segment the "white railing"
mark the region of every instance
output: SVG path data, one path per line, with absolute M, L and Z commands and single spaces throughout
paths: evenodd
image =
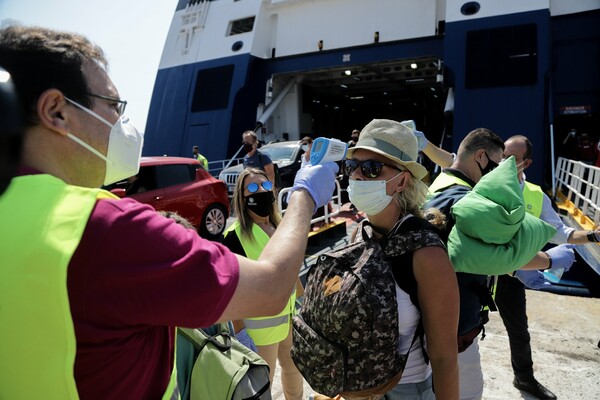
M 580 212 L 580 216 L 574 215 L 575 218 L 580 217 L 584 223 L 586 218 L 595 226 L 600 225 L 600 168 L 589 165 L 582 162 L 568 159 L 560 157 L 557 162 L 556 175 L 556 190 L 555 197 L 564 198 L 566 204 L 573 207 L 575 214 Z
M 213 176 L 218 178 L 218 177 L 222 170 L 230 166 L 238 165 L 243 162 L 243 157 L 239 158 L 227 159 L 224 160 L 210 161 L 208 163 L 208 172 Z
M 336 186 L 334 193 L 330 202 L 326 205 L 322 207 L 323 211 L 323 215 L 312 219 L 311 224 L 323 221 L 326 225 L 332 222 L 332 218 L 336 216 L 340 213 L 342 205 L 342 200 L 341 193 L 342 189 L 338 180 L 335 180 Z M 278 200 L 278 205 L 283 216 L 286 210 L 284 206 L 287 206 L 287 202 L 284 202 L 284 199 L 287 199 L 288 193 L 291 193 L 291 188 L 285 188 L 279 191 Z M 329 209 L 330 205 L 332 209 L 331 213 Z

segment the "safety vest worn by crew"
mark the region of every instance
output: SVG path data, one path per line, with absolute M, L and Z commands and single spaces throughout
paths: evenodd
M 541 216 L 543 204 L 543 198 L 544 194 L 540 186 L 524 181 L 523 194 L 526 212 L 532 215 L 537 218 Z
M 39 174 L 14 178 L 6 192 L 0 198 L 0 216 L 2 223 L 0 230 L 0 253 L 3 259 L 0 273 L 0 357 L 4 370 L 0 375 L 0 399 L 78 399 L 78 394 L 73 372 L 76 352 L 76 340 L 69 302 L 67 286 L 67 269 L 73 255 L 79 244 L 92 211 L 98 198 L 117 198 L 106 191 L 69 185 L 59 179 L 49 175 Z M 164 398 L 170 398 L 175 392 L 176 375 L 174 370 Z
M 446 172 L 441 172 L 438 176 L 431 184 L 429 187 L 429 197 L 436 193 L 450 186 L 454 185 L 458 185 L 465 186 L 469 188 L 473 187 L 468 183 L 462 179 Z
M 292 316 L 295 312 L 296 291 L 294 289 L 284 309 L 276 315 L 244 319 L 245 330 L 257 346 L 264 346 L 280 342 L 288 336 Z M 255 240 L 251 240 L 243 235 L 237 219 L 225 233 L 225 236 L 234 230 L 243 248 L 247 258 L 257 260 L 270 238 L 257 224 L 252 224 L 252 236 Z
M 197 159 L 204 170 L 208 171 L 208 162 L 207 158 L 202 155 L 203 154 L 198 153 L 197 155 Z

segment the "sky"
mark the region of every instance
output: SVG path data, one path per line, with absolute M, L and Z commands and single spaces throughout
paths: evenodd
M 10 19 L 24 25 L 37 25 L 60 30 L 76 32 L 84 35 L 103 49 L 109 62 L 109 73 L 122 98 L 128 101 L 125 114 L 141 132 L 145 131 L 146 120 L 157 70 L 165 41 L 178 0 L 0 0 L 0 25 Z

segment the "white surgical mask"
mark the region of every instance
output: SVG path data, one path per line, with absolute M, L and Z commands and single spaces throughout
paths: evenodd
M 308 145 L 302 145 L 301 148 L 304 152 L 308 151 Z
M 362 211 L 369 215 L 375 215 L 384 210 L 393 199 L 393 196 L 387 195 L 386 186 L 387 183 L 400 175 L 398 174 L 388 180 L 380 180 L 370 181 L 350 179 L 348 188 L 347 189 L 350 201 L 355 205 L 357 209 Z
M 104 185 L 108 185 L 119 181 L 137 174 L 139 170 L 142 147 L 143 147 L 143 135 L 139 133 L 127 117 L 120 117 L 118 121 L 113 125 L 104 118 L 91 110 L 65 97 L 66 100 L 94 117 L 104 123 L 111 128 L 108 147 L 107 155 L 105 156 L 87 143 L 70 133 L 67 136 L 106 162 L 106 169 L 104 181 Z

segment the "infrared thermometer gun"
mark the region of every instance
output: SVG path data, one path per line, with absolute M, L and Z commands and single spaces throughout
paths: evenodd
M 342 160 L 346 157 L 347 149 L 348 149 L 347 144 L 339 140 L 320 137 L 314 140 L 312 145 L 310 157 L 310 161 L 312 165 L 322 164 L 328 162 L 336 162 Z

